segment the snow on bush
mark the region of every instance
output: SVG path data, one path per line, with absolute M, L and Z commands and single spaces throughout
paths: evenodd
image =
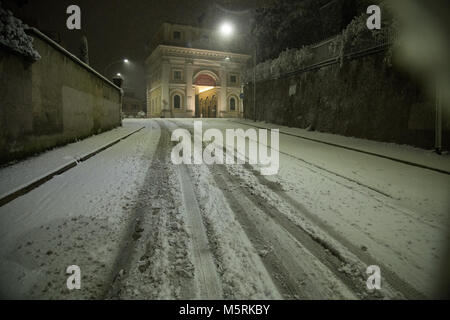
M 287 49 L 281 52 L 279 56 L 275 59 L 271 60 L 266 60 L 265 62 L 259 63 L 256 67 L 256 76 L 257 80 L 269 79 L 278 77 L 282 74 L 292 72 L 303 68 L 307 66 L 313 56 L 312 51 L 307 47 L 305 46 L 300 49 Z M 243 75 L 244 82 L 252 81 L 253 77 L 253 69 L 251 68 L 245 71 Z
M 35 61 L 39 60 L 41 57 L 37 51 L 33 47 L 33 38 L 27 35 L 24 30 L 27 26 L 20 20 L 13 16 L 12 12 L 8 10 L 4 10 L 1 6 L 1 1 L 0 3 L 0 43 L 16 52 L 29 58 Z
M 139 111 L 137 115 L 138 118 L 146 118 L 146 113 L 143 111 Z
M 387 65 L 391 65 L 392 53 L 394 46 L 398 45 L 396 37 L 398 27 L 397 22 L 390 13 L 389 8 L 384 2 L 380 4 L 383 11 L 382 28 L 379 30 L 369 30 L 366 25 L 367 17 L 366 13 L 356 16 L 342 32 L 333 38 L 328 45 L 329 58 L 338 57 L 342 62 L 345 54 L 364 50 L 384 45 L 389 46 L 386 54 L 385 61 Z M 265 80 L 279 77 L 284 74 L 300 70 L 306 67 L 310 64 L 314 54 L 310 46 L 305 46 L 300 49 L 287 49 L 281 52 L 277 58 L 260 63 L 256 67 L 256 80 Z M 243 82 L 253 82 L 253 68 L 248 68 L 243 74 Z
M 343 31 L 342 36 L 346 53 L 349 52 L 364 49 L 374 46 L 386 44 L 391 45 L 395 43 L 398 25 L 398 23 L 390 13 L 389 7 L 384 3 L 380 4 L 383 12 L 382 19 L 382 25 L 380 30 L 375 29 L 373 30 L 369 30 L 366 25 L 367 19 L 367 14 L 364 13 L 355 17 Z

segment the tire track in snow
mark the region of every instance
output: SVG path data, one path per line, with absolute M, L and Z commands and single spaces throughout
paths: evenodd
M 223 165 L 214 165 L 211 172 L 216 183 L 222 191 L 237 219 L 242 226 L 251 242 L 259 252 L 268 252 L 262 256 L 263 263 L 282 294 L 289 299 L 332 299 L 338 297 L 350 299 L 357 299 L 356 292 L 360 292 L 365 287 L 359 282 L 338 271 L 341 266 L 341 261 L 332 254 L 318 242 L 287 219 L 281 219 L 285 216 L 269 205 L 266 200 L 249 193 L 246 189 L 241 187 L 242 180 L 232 176 Z M 175 126 L 187 129 L 194 137 L 193 128 L 174 122 Z M 224 155 L 227 151 L 224 146 Z
M 123 287 L 123 283 L 125 272 L 131 269 L 134 257 L 136 263 L 136 248 L 139 244 L 135 240 L 139 240 L 135 234 L 141 235 L 141 223 L 145 215 L 150 215 L 154 221 L 155 225 L 159 225 L 158 221 L 162 215 L 155 215 L 153 205 L 148 200 L 149 191 L 152 191 L 147 186 L 151 186 L 153 181 L 162 179 L 159 177 L 155 177 L 155 173 L 161 172 L 159 166 L 161 161 L 161 157 L 168 142 L 162 131 L 160 137 L 154 156 L 152 160 L 150 155 L 146 155 L 151 162 L 147 175 L 144 182 L 144 186 L 140 191 L 138 197 L 138 203 L 129 218 L 129 222 L 119 244 L 120 249 L 114 262 L 109 278 L 109 283 L 102 295 L 101 298 L 114 299 L 120 298 Z M 160 230 L 156 228 L 147 236 L 152 239 L 151 243 L 156 243 Z M 155 251 L 144 244 L 140 244 L 146 248 L 146 252 Z
M 262 197 L 255 194 L 251 194 L 243 188 L 240 188 L 242 192 L 247 194 L 248 198 L 252 200 L 254 206 L 258 206 L 262 211 L 269 215 L 279 223 L 286 231 L 291 233 L 296 239 L 307 246 L 317 257 L 321 261 L 339 278 L 356 292 L 361 293 L 363 297 L 365 293 L 365 284 L 339 270 L 341 266 L 339 264 L 346 264 L 350 263 L 340 254 L 339 250 L 325 240 L 303 228 L 291 220 Z M 367 253 L 362 251 L 346 239 L 333 230 L 326 226 L 300 203 L 291 197 L 272 182 L 263 177 L 250 166 L 247 158 L 247 164 L 243 166 L 255 176 L 260 184 L 265 186 L 284 201 L 295 211 L 299 212 L 312 222 L 316 228 L 318 228 L 340 244 L 348 251 L 359 259 L 362 265 L 366 266 L 371 265 L 378 265 L 383 271 L 383 278 L 396 290 L 409 299 L 423 299 L 427 297 L 401 278 L 381 262 L 377 261 Z M 175 125 L 185 128 L 193 134 L 193 130 L 192 126 L 182 125 L 177 121 Z M 338 260 L 326 258 L 323 253 L 324 250 L 334 256 Z M 230 204 L 233 208 L 233 202 L 237 202 L 236 198 L 228 194 Z M 245 180 L 239 179 L 234 182 L 237 185 Z M 238 206 L 234 205 L 234 209 L 245 212 L 245 210 L 240 210 Z M 226 146 L 222 151 L 226 154 Z M 296 160 L 304 161 L 301 158 Z M 235 147 L 234 152 L 238 152 Z
M 240 179 L 229 174 L 225 167 L 215 165 L 212 171 L 215 181 L 222 190 L 237 218 L 243 227 L 252 243 L 260 253 L 263 263 L 284 297 L 288 299 L 357 299 L 356 292 L 360 291 L 358 286 L 360 282 L 349 278 L 336 270 L 341 266 L 339 260 L 299 229 L 295 230 L 296 226 L 279 219 L 282 213 L 275 213 L 276 209 L 268 206 L 263 199 L 258 198 L 242 187 Z
M 172 278 L 165 273 L 170 256 L 174 256 L 173 250 L 163 250 L 168 247 L 168 226 L 170 227 L 174 213 L 174 202 L 169 189 L 169 171 L 167 167 L 167 154 L 170 143 L 168 132 L 162 126 L 160 137 L 154 156 L 146 155 L 151 162 L 144 183 L 139 192 L 138 199 L 120 243 L 120 249 L 110 275 L 110 283 L 102 298 L 119 299 L 126 297 L 156 299 L 162 290 L 167 295 L 175 295 L 168 288 L 171 282 L 176 282 L 176 286 L 185 287 L 184 282 L 189 282 L 189 277 L 184 279 L 180 277 Z M 135 295 L 133 291 L 138 291 Z
M 199 298 L 208 300 L 217 299 L 223 299 L 223 293 L 221 281 L 217 268 L 215 257 L 208 240 L 208 235 L 196 194 L 194 192 L 194 187 L 191 181 L 190 171 L 187 165 L 182 164 L 177 166 L 177 170 L 182 193 L 183 205 L 186 212 L 187 222 L 192 239 L 192 246 L 196 277 L 199 288 Z M 166 128 L 166 124 L 162 125 Z M 175 124 L 177 128 L 179 126 Z
M 212 252 L 210 249 L 206 230 L 202 220 L 202 217 L 198 202 L 193 190 L 194 190 L 186 165 L 178 165 L 178 170 L 183 196 L 185 211 L 186 209 L 188 223 L 191 229 L 193 248 L 194 264 L 196 267 L 196 276 L 198 280 L 200 289 L 199 295 L 203 299 L 221 299 L 223 295 L 220 281 Z
M 361 251 L 358 247 L 353 244 L 324 223 L 312 213 L 307 210 L 303 205 L 279 188 L 276 184 L 262 176 L 248 164 L 244 165 L 244 167 L 251 172 L 258 180 L 261 184 L 267 187 L 296 211 L 299 212 L 312 222 L 317 227 L 323 231 L 345 247 L 348 251 L 354 255 L 367 266 L 372 265 L 379 265 L 383 272 L 383 278 L 392 286 L 401 293 L 408 299 L 423 299 L 427 297 L 424 294 L 420 292 L 408 283 L 403 280 L 389 268 L 366 252 Z M 328 250 L 334 251 L 332 247 L 322 241 L 322 243 Z M 317 241 L 321 241 L 317 236 L 313 238 Z M 295 225 L 292 221 L 291 225 Z M 346 259 L 340 258 L 344 261 Z M 285 219 L 289 220 L 286 216 Z
M 222 290 L 220 280 L 209 245 L 199 208 L 187 170 L 184 166 L 174 167 L 170 162 L 170 134 L 164 122 L 157 121 L 161 128 L 161 134 L 160 139 L 135 208 L 121 245 L 121 249 L 110 277 L 111 285 L 104 296 L 110 298 L 151 298 L 190 299 L 194 298 L 207 299 L 222 299 Z
M 314 224 L 314 227 L 320 230 L 337 242 L 346 250 L 356 257 L 364 266 L 377 265 L 383 270 L 383 277 L 392 287 L 403 295 L 406 299 L 425 299 L 426 295 L 404 280 L 388 267 L 384 264 L 374 258 L 366 252 L 361 251 L 359 247 L 356 246 L 331 228 L 326 226 L 323 222 L 312 213 L 308 211 L 305 207 L 282 190 L 274 183 L 262 176 L 248 164 L 247 158 L 244 167 L 251 172 L 257 178 L 258 182 L 266 187 L 280 198 L 295 211 L 300 213 Z M 325 249 L 331 252 L 344 263 L 349 263 L 339 252 L 337 248 L 335 248 L 320 236 L 313 234 L 307 230 L 301 229 L 305 232 L 317 243 Z M 334 174 L 378 193 L 392 199 L 392 197 L 368 186 L 357 182 L 349 178 L 335 173 L 311 163 L 315 167 L 320 170 Z M 280 222 L 286 226 L 290 225 L 299 230 L 301 227 L 277 210 L 271 212 L 276 213 Z M 256 197 L 255 205 L 259 205 L 265 203 L 270 206 L 263 197 Z M 279 152 L 303 162 L 308 162 L 288 154 L 280 151 Z M 192 135 L 193 128 L 184 127 L 188 129 Z M 332 179 L 334 181 L 348 188 L 349 187 Z M 222 151 L 226 154 L 226 146 Z M 236 155 L 238 151 L 235 147 L 234 151 Z M 320 171 L 315 173 L 323 175 Z M 181 124 L 177 123 L 178 127 Z

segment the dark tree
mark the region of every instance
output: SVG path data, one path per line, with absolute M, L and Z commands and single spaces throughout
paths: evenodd
M 257 45 L 257 58 L 259 62 L 277 57 L 280 52 L 288 48 L 299 48 L 331 37 L 341 32 L 355 16 L 363 12 L 367 1 L 363 0 L 275 0 L 270 4 L 255 10 L 255 17 L 252 28 L 252 33 Z
M 80 60 L 81 60 L 87 64 L 89 64 L 89 56 L 88 45 L 88 41 L 86 36 L 82 36 L 80 46 Z

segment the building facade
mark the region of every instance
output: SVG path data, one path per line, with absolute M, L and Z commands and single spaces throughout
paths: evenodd
M 182 25 L 165 23 L 158 32 L 151 47 L 152 51 L 150 55 L 146 60 L 147 84 L 147 117 L 203 117 L 207 118 L 226 117 L 241 117 L 243 113 L 243 92 L 242 73 L 251 57 L 245 54 L 228 51 L 227 48 L 232 48 L 226 40 L 219 44 L 220 37 L 215 31 Z M 235 39 L 237 46 L 243 43 Z M 220 50 L 211 50 L 216 47 Z

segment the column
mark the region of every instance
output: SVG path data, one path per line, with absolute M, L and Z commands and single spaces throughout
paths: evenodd
M 151 97 L 150 95 L 152 87 L 152 82 L 154 78 L 154 76 L 150 67 L 146 62 L 145 64 L 145 68 L 146 86 L 146 99 L 147 113 L 147 117 L 149 118 L 155 115 L 151 114 L 151 101 L 150 103 Z
M 146 92 L 146 99 L 147 113 L 147 117 L 149 118 L 154 116 L 151 112 L 151 83 L 152 79 L 148 74 L 146 77 L 147 81 Z
M 162 64 L 161 77 L 161 94 L 162 98 L 161 103 L 161 107 L 162 115 L 165 117 L 170 117 L 171 115 L 171 111 L 169 91 L 170 69 L 170 65 L 168 61 L 164 60 L 163 60 Z
M 243 97 L 244 91 L 244 85 L 241 84 L 241 88 L 239 98 L 239 113 L 238 117 L 241 118 L 243 118 L 244 112 L 244 103 L 243 105 L 244 99 L 241 97 Z M 239 78 L 241 79 L 241 77 Z M 243 80 L 239 80 L 241 81 Z
M 219 72 L 219 74 L 221 85 L 218 96 L 217 117 L 222 117 L 224 116 L 224 112 L 226 112 L 227 108 L 226 93 L 227 95 L 227 74 L 225 66 L 222 66 Z
M 187 61 L 185 67 L 185 74 L 186 92 L 185 94 L 186 98 L 186 102 L 185 109 L 188 117 L 193 117 L 195 112 L 195 93 L 193 89 L 193 62 L 191 61 Z

